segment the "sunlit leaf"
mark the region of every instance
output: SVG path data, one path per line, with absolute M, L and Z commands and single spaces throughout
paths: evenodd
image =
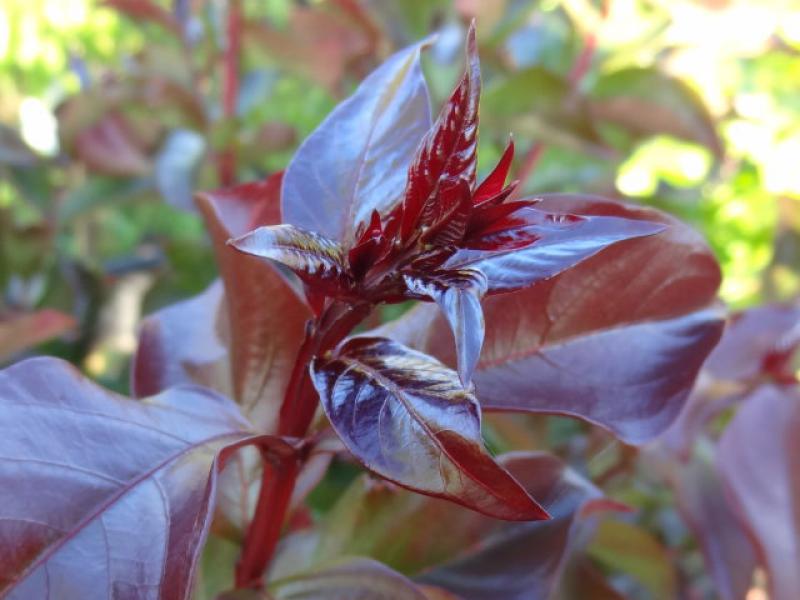
M 384 477 L 416 491 L 448 499 L 497 518 L 512 520 L 547 519 L 547 514 L 502 467 L 496 464 L 483 447 L 480 428 L 480 411 L 475 397 L 462 387 L 457 374 L 430 357 L 382 338 L 355 338 L 342 346 L 333 357 L 316 359 L 312 364 L 312 377 L 332 425 L 349 450 L 370 469 Z

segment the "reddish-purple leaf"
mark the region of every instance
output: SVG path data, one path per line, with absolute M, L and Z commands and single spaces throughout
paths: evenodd
M 460 250 L 446 262 L 445 268 L 457 269 L 471 267 L 484 271 L 489 281 L 489 290 L 496 292 L 518 289 L 557 275 L 611 245 L 625 240 L 657 234 L 665 229 L 664 224 L 609 216 L 581 216 L 546 212 L 530 207 L 522 207 L 497 225 L 471 236 L 465 249 Z
M 771 599 L 776 600 L 793 600 L 800 597 L 800 508 L 800 395 L 795 387 L 761 386 L 742 405 L 720 439 L 717 460 L 719 471 L 734 510 L 756 543 L 759 558 L 767 572 Z
M 225 321 L 224 289 L 218 280 L 197 296 L 167 307 L 144 319 L 140 328 L 139 343 L 131 368 L 131 388 L 136 398 L 154 395 L 176 385 L 197 383 L 231 397 L 232 393 Z
M 404 240 L 409 239 L 418 227 L 437 228 L 450 210 L 441 210 L 441 192 L 457 185 L 462 179 L 470 190 L 474 186 L 476 171 L 476 156 L 478 129 L 478 108 L 480 92 L 480 70 L 474 24 L 470 28 L 467 39 L 467 64 L 464 76 L 443 108 L 433 126 L 421 142 L 408 171 L 408 180 L 402 207 L 402 226 L 401 235 Z
M 500 461 L 525 487 L 531 495 L 539 498 L 552 516 L 550 521 L 519 524 L 505 524 L 491 528 L 474 544 L 466 545 L 460 556 L 419 576 L 418 580 L 440 586 L 455 593 L 462 600 L 528 600 L 532 598 L 549 598 L 558 582 L 564 560 L 576 542 L 580 516 L 589 512 L 594 504 L 603 502 L 599 490 L 566 467 L 555 457 L 542 453 L 516 453 L 504 456 Z
M 4 360 L 13 355 L 56 337 L 64 334 L 75 328 L 76 322 L 71 316 L 53 309 L 43 309 L 31 313 L 9 314 L 0 314 L 0 361 Z
M 135 138 L 128 123 L 119 113 L 107 113 L 96 122 L 78 133 L 74 143 L 75 151 L 80 159 L 91 169 L 99 173 L 117 176 L 140 176 L 148 174 L 152 168 L 149 160 L 140 147 L 139 142 Z
M 481 183 L 475 190 L 473 197 L 473 202 L 475 206 L 479 206 L 493 199 L 503 190 L 514 155 L 514 144 L 511 139 L 500 160 L 493 170 Z
M 240 237 L 230 240 L 232 246 L 243 253 L 274 261 L 290 269 L 316 292 L 334 296 L 346 294 L 353 285 L 347 262 L 340 244 L 320 234 L 303 230 L 288 224 L 261 227 Z
M 334 356 L 316 359 L 312 364 L 312 378 L 332 425 L 349 450 L 371 470 L 388 479 L 413 490 L 451 500 L 494 517 L 509 520 L 545 519 L 548 515 L 503 468 L 496 464 L 483 447 L 480 428 L 480 409 L 474 396 L 462 387 L 457 374 L 432 358 L 386 339 L 374 338 L 355 338 L 344 344 Z
M 198 195 L 196 199 L 211 235 L 225 289 L 225 306 L 228 317 L 230 368 L 234 397 L 254 424 L 262 431 L 271 433 L 275 429 L 278 409 L 283 398 L 294 361 L 303 338 L 305 323 L 312 314 L 285 276 L 271 262 L 240 254 L 226 243 L 230 238 L 242 235 L 259 226 L 275 225 L 280 222 L 280 194 L 281 174 L 275 174 L 261 181 Z M 197 328 L 202 321 L 195 321 L 192 326 Z
M 353 558 L 337 561 L 307 573 L 303 573 L 278 583 L 272 589 L 274 597 L 279 600 L 426 600 L 426 595 L 409 579 L 374 560 L 363 558 Z
M 384 212 L 401 199 L 405 183 L 405 172 L 421 139 L 430 126 L 430 109 L 427 89 L 419 63 L 420 44 L 398 52 L 364 80 L 354 94 L 335 109 L 299 148 L 285 173 L 282 195 L 282 221 L 303 229 L 317 232 L 339 242 L 350 241 L 358 224 L 368 221 L 373 210 Z
M 458 271 L 436 271 L 428 274 L 410 275 L 405 276 L 405 281 L 410 293 L 416 296 L 433 300 L 442 311 L 453 333 L 457 355 L 457 368 L 461 382 L 466 386 L 470 384 L 473 372 L 479 358 L 485 331 L 483 314 L 480 302 L 487 289 L 486 277 L 480 270 L 466 269 Z
M 114 598 L 155 597 L 165 600 L 188 600 L 198 554 L 208 529 L 215 494 L 216 476 L 224 459 L 236 447 L 253 441 L 268 443 L 261 436 L 256 439 L 232 402 L 201 388 L 177 388 L 143 401 L 133 401 L 103 390 L 87 380 L 68 364 L 52 359 L 33 359 L 0 372 L 0 408 L 3 414 L 0 439 L 0 596 L 16 600 L 39 598 L 79 598 L 87 600 Z M 277 441 L 279 451 L 292 451 L 287 445 Z
M 519 291 L 486 298 L 483 303 L 487 334 L 474 379 L 478 397 L 485 409 L 557 413 L 575 416 L 601 425 L 630 443 L 641 443 L 661 433 L 679 413 L 703 361 L 718 340 L 722 327 L 721 316 L 712 307 L 720 278 L 719 268 L 703 239 L 682 223 L 657 211 L 594 198 L 544 196 L 542 210 L 589 216 L 620 217 L 670 225 L 662 234 L 618 242 L 560 274 Z M 422 305 L 375 334 L 391 336 L 412 347 L 431 354 L 451 366 L 457 363 L 445 322 L 433 307 Z
M 791 381 L 795 379 L 787 363 L 800 343 L 800 307 L 788 305 L 767 305 L 748 310 L 735 316 L 722 338 L 719 345 L 711 355 L 704 368 L 712 376 L 717 379 L 735 381 L 744 381 L 753 379 L 765 374 Z
M 753 545 L 734 513 L 713 463 L 714 449 L 709 440 L 705 440 L 699 450 L 686 462 L 677 460 L 658 448 L 651 448 L 648 457 L 655 460 L 674 490 L 677 505 L 684 519 L 696 537 L 703 552 L 708 571 L 714 580 L 719 597 L 724 600 L 739 600 L 745 597 L 751 585 L 756 559 Z

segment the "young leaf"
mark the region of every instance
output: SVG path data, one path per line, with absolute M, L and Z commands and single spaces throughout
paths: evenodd
M 226 243 L 230 238 L 240 236 L 260 226 L 274 225 L 280 223 L 280 198 L 281 174 L 277 173 L 261 181 L 197 195 L 196 202 L 204 217 L 213 242 L 219 268 L 225 287 L 225 303 L 230 341 L 228 346 L 234 399 L 241 404 L 246 415 L 263 433 L 275 431 L 278 410 L 286 389 L 292 366 L 303 338 L 305 323 L 311 316 L 311 312 L 287 279 L 273 263 L 239 253 Z M 196 327 L 203 321 L 197 320 L 191 326 Z
M 364 558 L 353 558 L 334 562 L 308 573 L 304 573 L 275 584 L 272 589 L 276 600 L 380 600 L 384 599 L 399 600 L 426 600 L 426 595 L 407 578 L 376 561 Z
M 769 597 L 778 600 L 790 600 L 800 595 L 800 534 L 797 517 L 800 511 L 800 395 L 795 387 L 761 386 L 742 405 L 720 439 L 717 460 L 718 468 L 734 513 L 738 516 L 757 546 L 757 553 L 767 572 L 770 592 Z
M 484 319 L 480 301 L 487 289 L 486 277 L 480 270 L 467 269 L 459 271 L 443 271 L 404 277 L 410 294 L 432 299 L 442 311 L 453 333 L 456 345 L 458 371 L 461 382 L 466 386 L 470 384 L 473 372 L 479 358 L 484 336 Z
M 468 267 L 480 269 L 486 274 L 490 292 L 509 291 L 528 286 L 558 274 L 613 244 L 625 240 L 657 234 L 665 229 L 664 224 L 609 216 L 582 216 L 546 212 L 532 207 L 522 207 L 499 224 L 470 238 L 467 249 L 460 250 L 446 262 L 445 268 L 459 269 Z
M 420 44 L 397 52 L 364 80 L 354 94 L 335 109 L 298 149 L 286 171 L 283 184 L 282 199 L 283 221 L 299 228 L 317 232 L 339 242 L 351 239 L 357 225 L 368 220 L 373 210 L 383 212 L 401 199 L 405 182 L 405 172 L 421 139 L 430 126 L 430 107 L 427 89 L 419 62 Z
M 480 92 L 480 70 L 474 24 L 470 28 L 467 39 L 467 64 L 465 74 L 439 115 L 436 122 L 422 141 L 409 168 L 407 185 L 402 207 L 402 239 L 408 239 L 418 226 L 434 228 L 447 218 L 449 211 L 440 209 L 440 191 L 447 187 L 457 186 L 462 179 L 471 190 L 475 183 L 478 124 L 478 108 Z
M 332 425 L 349 450 L 372 471 L 413 490 L 447 499 L 494 517 L 509 520 L 546 519 L 547 514 L 504 469 L 497 465 L 483 447 L 480 428 L 480 411 L 475 397 L 463 388 L 456 374 L 434 359 L 384 338 L 355 338 L 344 344 L 334 356 L 316 359 L 312 364 L 312 378 Z
M 216 476 L 227 455 L 240 445 L 252 442 L 267 444 L 277 452 L 292 452 L 292 448 L 278 440 L 271 442 L 264 436 L 254 438 L 249 426 L 232 403 L 211 392 L 196 388 L 177 388 L 143 401 L 133 401 L 108 392 L 83 378 L 72 366 L 54 359 L 32 359 L 0 372 L 0 409 L 3 413 L 0 434 L 0 595 L 15 600 L 38 598 L 67 598 L 156 597 L 168 600 L 189 600 L 197 558 L 208 529 L 215 496 Z
M 322 292 L 328 295 L 335 296 L 346 293 L 352 285 L 347 263 L 340 245 L 336 242 L 316 233 L 305 231 L 290 224 L 261 227 L 229 242 L 234 248 L 246 254 L 272 260 L 289 268 L 317 292 Z
M 600 491 L 553 456 L 543 453 L 514 453 L 502 456 L 499 462 L 521 482 L 531 495 L 539 498 L 552 516 L 550 521 L 493 525 L 473 544 L 464 544 L 461 553 L 445 563 L 425 572 L 416 579 L 422 582 L 438 585 L 454 593 L 463 600 L 485 600 L 499 598 L 506 600 L 522 600 L 551 597 L 560 577 L 562 564 L 572 551 L 577 540 L 581 535 L 582 517 L 606 507 Z M 451 534 L 442 530 L 440 535 L 459 535 L 459 529 L 453 529 Z
M 659 212 L 595 198 L 543 196 L 542 210 L 588 216 L 620 217 L 670 225 L 662 234 L 623 241 L 611 246 L 558 275 L 519 291 L 487 297 L 482 303 L 487 330 L 481 357 L 473 378 L 480 401 L 485 409 L 529 411 L 572 415 L 603 426 L 631 444 L 643 442 L 663 432 L 680 411 L 702 363 L 719 338 L 722 327 L 721 316 L 713 304 L 720 278 L 719 268 L 705 242 L 688 227 Z M 369 335 L 386 335 L 454 366 L 458 362 L 446 332 L 448 326 L 433 307 L 421 305 L 397 321 Z

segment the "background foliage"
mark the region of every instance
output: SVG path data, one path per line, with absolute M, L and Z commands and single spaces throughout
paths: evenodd
M 191 201 L 192 190 L 219 187 L 231 153 L 235 155 L 239 182 L 259 178 L 284 167 L 298 144 L 371 68 L 396 49 L 438 31 L 424 63 L 437 107 L 460 75 L 464 22 L 477 17 L 484 83 L 479 154 L 482 173 L 497 161 L 511 131 L 519 150 L 513 170 L 528 192 L 582 192 L 624 197 L 671 212 L 694 225 L 709 240 L 723 267 L 722 299 L 736 309 L 795 298 L 800 286 L 800 170 L 800 99 L 800 6 L 791 1 L 544 0 L 446 1 L 331 0 L 327 2 L 243 1 L 241 84 L 233 116 L 223 109 L 227 3 L 220 0 L 107 0 L 5 0 L 0 10 L 0 363 L 34 351 L 64 356 L 113 389 L 127 392 L 128 368 L 140 316 L 204 289 L 216 274 L 210 241 Z M 495 451 L 547 446 L 604 484 L 613 496 L 641 509 L 635 518 L 604 522 L 589 548 L 594 566 L 608 572 L 617 588 L 641 597 L 672 598 L 680 587 L 702 596 L 712 590 L 696 539 L 677 517 L 670 489 L 630 449 L 567 419 L 534 417 L 512 420 L 496 417 L 484 433 Z M 311 498 L 318 516 L 347 509 L 337 497 L 352 476 L 347 464 L 336 465 Z M 412 570 L 400 560 L 358 548 L 401 569 Z

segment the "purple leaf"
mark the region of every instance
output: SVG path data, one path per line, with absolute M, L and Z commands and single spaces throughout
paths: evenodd
M 356 226 L 368 220 L 373 210 L 384 212 L 401 198 L 405 183 L 405 172 L 421 139 L 430 126 L 430 107 L 427 89 L 419 63 L 420 44 L 396 53 L 364 80 L 354 94 L 335 109 L 299 148 L 285 173 L 282 195 L 282 220 L 299 228 L 317 232 L 339 242 L 352 239 Z
M 242 235 L 257 227 L 280 223 L 280 197 L 281 174 L 277 173 L 264 180 L 197 195 L 196 200 L 211 235 L 221 276 L 225 287 L 226 328 L 229 332 L 230 371 L 234 397 L 250 420 L 263 432 L 269 433 L 275 431 L 278 410 L 286 389 L 293 364 L 304 335 L 305 324 L 312 314 L 292 285 L 273 263 L 254 257 L 242 255 L 226 243 L 230 238 Z M 196 328 L 209 320 L 196 318 L 189 326 Z
M 620 217 L 670 225 L 660 235 L 637 238 L 614 244 L 566 271 L 519 291 L 488 297 L 482 301 L 487 334 L 474 378 L 477 395 L 485 409 L 568 414 L 601 425 L 629 443 L 641 443 L 661 433 L 679 413 L 703 361 L 718 340 L 722 327 L 721 316 L 713 304 L 720 278 L 719 269 L 705 242 L 690 228 L 657 211 L 594 198 L 544 196 L 541 210 L 588 216 Z M 372 334 L 392 337 L 451 366 L 458 362 L 446 331 L 449 327 L 433 307 L 422 305 Z
M 524 207 L 518 210 L 499 227 L 495 227 L 468 241 L 468 248 L 459 250 L 444 266 L 449 269 L 477 268 L 485 272 L 491 292 L 511 291 L 531 285 L 540 280 L 552 277 L 588 258 L 607 247 L 620 241 L 657 234 L 666 228 L 663 224 L 646 221 L 602 216 L 582 216 L 544 212 L 535 208 Z
M 319 234 L 302 230 L 290 224 L 261 227 L 229 242 L 234 248 L 246 254 L 272 260 L 290 269 L 317 293 L 321 292 L 333 296 L 345 294 L 353 285 L 346 260 L 341 247 L 338 243 Z
M 450 500 L 497 518 L 512 520 L 547 519 L 547 514 L 504 469 L 497 465 L 483 447 L 480 426 L 480 411 L 476 398 L 461 386 L 457 374 L 432 358 L 386 339 L 374 338 L 355 338 L 344 344 L 334 356 L 316 359 L 312 364 L 312 377 L 332 425 L 348 449 L 371 470 L 385 478 L 416 491 Z
M 374 560 L 363 558 L 353 558 L 338 561 L 307 573 L 302 573 L 275 585 L 273 591 L 276 600 L 389 600 L 426 600 L 427 596 L 409 579 Z
M 177 388 L 143 401 L 133 401 L 103 390 L 87 380 L 68 364 L 52 359 L 33 359 L 0 372 L 0 407 L 4 416 L 0 445 L 0 595 L 16 600 L 39 598 L 79 598 L 89 600 L 128 597 L 157 597 L 166 600 L 189 600 L 197 558 L 208 529 L 215 496 L 216 477 L 227 455 L 245 443 L 271 444 L 277 452 L 292 452 L 287 444 L 254 435 L 234 404 L 201 388 Z
M 466 269 L 459 271 L 443 271 L 404 277 L 409 291 L 412 295 L 433 300 L 439 307 L 447 320 L 455 340 L 459 378 L 466 387 L 470 384 L 473 372 L 479 358 L 485 332 L 483 314 L 480 302 L 487 289 L 486 277 L 480 270 Z
M 717 462 L 721 478 L 737 515 L 755 542 L 759 558 L 767 572 L 771 597 L 775 600 L 791 600 L 800 597 L 800 534 L 798 526 L 800 511 L 800 395 L 795 387 L 761 386 L 741 406 L 720 439 Z
M 555 457 L 542 453 L 514 453 L 503 456 L 501 462 L 525 487 L 531 495 L 539 498 L 552 516 L 550 521 L 500 525 L 487 531 L 477 543 L 465 546 L 460 556 L 419 576 L 417 580 L 443 587 L 464 600 L 524 600 L 550 597 L 559 579 L 563 563 L 576 539 L 581 514 L 603 506 L 600 491 L 568 468 Z

